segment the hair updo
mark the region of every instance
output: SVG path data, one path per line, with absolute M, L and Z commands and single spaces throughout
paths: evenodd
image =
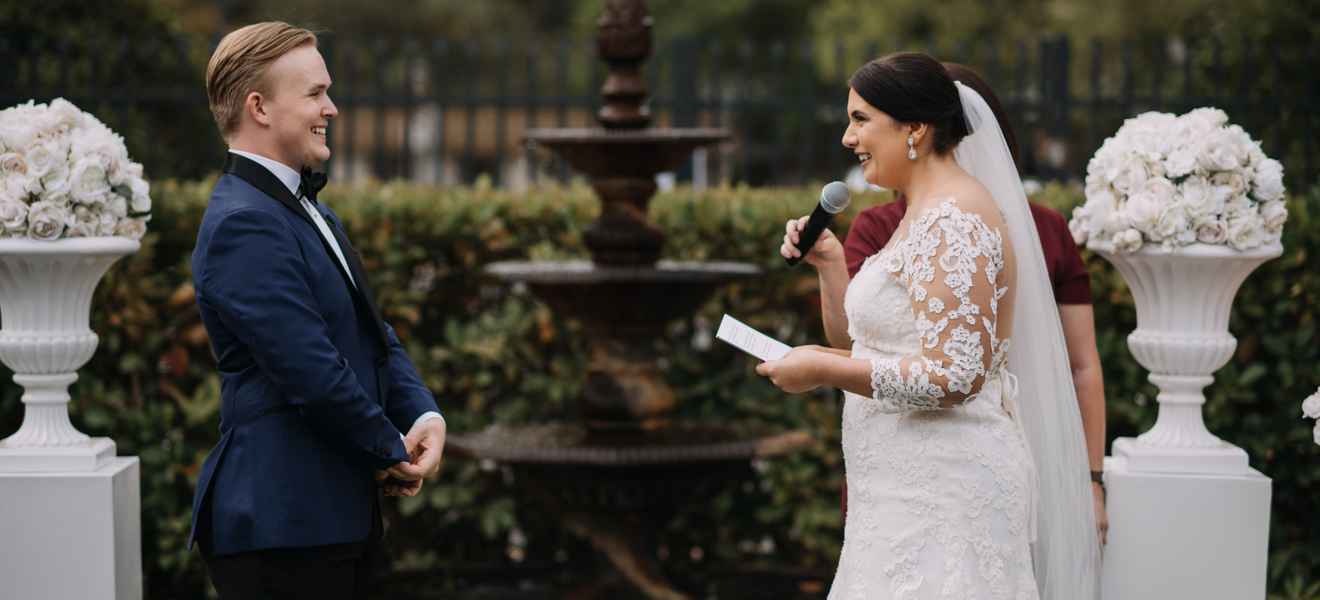
M 952 150 L 969 132 L 959 93 L 949 73 L 942 64 L 924 53 L 899 52 L 870 61 L 857 70 L 849 79 L 849 85 L 868 103 L 901 123 L 927 123 L 933 128 L 933 146 L 935 153 L 943 155 Z

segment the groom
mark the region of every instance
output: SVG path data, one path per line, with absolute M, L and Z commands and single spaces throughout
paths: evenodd
M 222 391 L 221 438 L 201 469 L 193 505 L 193 530 L 188 545 L 197 540 L 216 591 L 225 599 L 278 598 L 356 599 L 368 596 L 368 575 L 382 538 L 378 495 L 414 495 L 439 468 L 446 429 L 430 391 L 425 387 L 391 327 L 382 320 L 360 259 L 332 210 L 316 200 L 325 176 L 310 171 L 328 160 L 327 127 L 338 111 L 327 93 L 331 83 L 314 34 L 278 21 L 250 25 L 226 35 L 211 58 L 205 75 L 209 105 L 230 151 L 200 227 L 192 264 L 197 303 L 217 359 Z

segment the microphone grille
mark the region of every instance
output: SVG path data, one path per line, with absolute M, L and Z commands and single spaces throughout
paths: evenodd
M 822 188 L 820 205 L 830 214 L 836 214 L 844 210 L 848 205 L 850 201 L 849 190 L 846 184 L 839 181 L 835 181 L 826 185 Z

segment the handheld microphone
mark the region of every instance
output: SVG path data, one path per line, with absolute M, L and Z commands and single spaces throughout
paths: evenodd
M 806 254 L 815 244 L 823 230 L 828 226 L 833 216 L 842 211 L 848 206 L 850 199 L 848 187 L 843 182 L 835 181 L 823 186 L 819 204 L 812 212 L 795 245 L 802 252 L 798 257 L 785 259 L 790 266 L 798 264 Z

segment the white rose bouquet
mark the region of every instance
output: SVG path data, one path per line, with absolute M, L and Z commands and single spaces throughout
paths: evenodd
M 1215 108 L 1199 108 L 1181 116 L 1151 111 L 1126 120 L 1113 137 L 1107 138 L 1088 165 L 1085 190 L 1086 202 L 1074 211 L 1069 227 L 1077 244 L 1085 244 L 1088 240 L 1112 242 L 1119 252 L 1132 252 L 1151 242 L 1170 249 L 1195 243 L 1228 245 L 1240 251 L 1278 242 L 1288 213 L 1284 203 L 1283 165 L 1265 155 L 1258 144 L 1239 126 L 1228 124 L 1227 114 Z
M 65 237 L 123 236 L 138 240 L 144 235 L 151 207 L 148 182 L 143 178 L 142 164 L 130 161 L 123 139 L 92 115 L 59 97 L 47 105 L 30 102 L 0 111 L 0 238 L 27 238 L 35 240 L 54 240 Z

